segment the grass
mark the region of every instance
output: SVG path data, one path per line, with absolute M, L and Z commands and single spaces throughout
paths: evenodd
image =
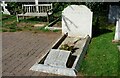
M 16 22 L 16 16 L 11 15 L 7 15 L 3 14 L 2 17 L 2 22 L 0 22 L 2 25 L 2 27 L 0 31 L 5 32 L 9 32 L 24 31 L 34 31 L 32 32 L 36 33 L 40 31 L 45 32 L 50 32 L 50 30 L 43 28 L 46 26 L 40 27 L 34 27 L 35 24 L 42 24 L 40 23 L 47 25 L 48 25 L 48 22 L 44 22 L 46 21 L 46 17 L 40 18 L 32 17 L 34 18 L 22 19 L 20 17 L 20 22 Z M 57 30 L 53 30 L 55 31 L 51 31 L 54 32 L 59 32 Z
M 114 32 L 108 32 L 110 33 L 106 33 L 96 37 L 92 38 L 92 40 L 89 46 L 89 48 L 86 56 L 83 62 L 82 63 L 81 67 L 79 72 L 83 75 L 86 76 L 117 76 L 118 74 L 118 49 L 116 44 L 112 43 L 113 35 L 114 37 Z
M 38 27 L 35 29 L 39 30 L 46 31 L 48 30 L 44 28 L 46 27 Z

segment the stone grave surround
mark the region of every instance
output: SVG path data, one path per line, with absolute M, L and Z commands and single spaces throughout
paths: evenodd
M 2 1 L 1 5 L 3 8 L 3 12 L 2 10 L 3 14 L 7 14 L 10 15 L 10 13 L 5 7 L 8 5 L 4 3 L 6 2 L 4 1 Z
M 92 14 L 93 14 L 86 6 L 82 5 L 71 5 L 69 6 L 62 11 L 62 32 L 63 36 L 58 39 L 58 40 L 53 46 L 48 52 L 48 53 L 45 54 L 44 57 L 42 57 L 39 61 L 40 63 L 40 60 L 44 59 L 44 63 L 42 63 L 38 64 L 38 62 L 31 67 L 30 70 L 38 71 L 41 72 L 57 74 L 68 76 L 76 76 L 76 72 L 77 72 L 80 66 L 81 61 L 84 57 L 84 56 L 86 53 L 87 47 L 90 41 L 90 37 L 92 37 Z M 78 42 L 77 44 L 76 42 L 76 47 L 79 47 L 78 50 L 75 51 L 77 52 L 71 53 L 71 51 L 61 50 L 59 47 L 63 44 L 70 41 L 71 42 L 72 42 L 76 41 L 76 38 L 78 38 L 77 40 L 80 38 L 81 36 L 81 38 Z M 73 60 L 74 64 L 73 63 L 72 67 L 69 68 L 65 65 L 67 65 L 68 59 L 71 56 L 76 56 L 76 58 L 74 62 Z M 68 33 L 68 35 L 64 40 L 63 38 L 66 33 Z M 58 48 L 52 48 L 55 47 L 55 45 L 58 45 L 58 43 L 60 43 Z M 60 42 L 62 41 L 62 43 L 61 44 Z
M 91 38 L 92 36 L 92 17 L 93 13 L 90 11 L 91 10 L 86 7 L 87 6 L 81 5 L 77 5 L 79 6 L 73 5 L 71 5 L 69 6 L 62 11 L 62 34 L 68 33 L 68 37 L 69 36 L 77 37 L 75 36 L 86 37 L 88 34 Z

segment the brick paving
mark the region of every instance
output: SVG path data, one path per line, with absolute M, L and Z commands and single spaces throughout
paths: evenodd
M 24 31 L 25 32 L 20 31 L 22 32 L 6 32 L 2 33 L 2 70 L 3 68 L 2 75 L 5 76 L 47 76 L 51 75 L 54 76 L 53 74 L 49 74 L 45 73 L 37 72 L 29 70 L 36 62 L 41 57 L 47 52 L 47 49 L 48 51 L 59 37 L 60 37 L 61 33 L 59 32 L 47 32 L 43 33 L 43 32 L 36 33 Z

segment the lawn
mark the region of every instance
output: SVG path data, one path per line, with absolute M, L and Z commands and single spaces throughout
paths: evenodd
M 48 22 L 46 22 L 46 18 L 42 17 L 44 18 L 41 18 L 43 19 L 34 17 L 25 19 L 20 19 L 20 22 L 16 22 L 16 16 L 14 15 L 7 15 L 3 14 L 2 17 L 2 32 L 10 32 L 23 31 L 29 31 L 38 32 L 40 30 L 45 31 L 45 32 L 49 30 L 44 30 L 46 29 L 42 28 L 48 24 Z M 35 24 L 44 24 L 44 26 L 42 27 L 34 27 Z
M 89 48 L 86 56 L 82 63 L 81 67 L 79 72 L 83 75 L 86 76 L 117 76 L 118 74 L 118 53 L 117 44 L 113 43 L 112 44 L 112 40 L 114 36 L 114 31 L 115 27 L 111 30 L 113 30 L 113 32 L 105 33 L 100 35 L 96 37 L 93 37 L 89 46 Z
M 2 14 L 2 22 L 0 22 L 2 24 L 2 28 L 0 28 L 1 31 L 4 32 L 9 32 L 24 31 L 31 31 L 35 33 L 43 31 L 41 32 L 57 32 L 60 30 L 55 30 L 51 31 L 47 29 L 44 28 L 44 27 L 49 25 L 49 23 L 47 21 L 46 17 L 39 17 L 41 18 L 33 17 L 28 17 L 25 19 L 20 18 L 20 22 L 17 22 L 16 20 L 16 16 L 14 15 L 8 15 Z M 44 26 L 37 27 L 33 26 L 36 24 L 41 24 Z

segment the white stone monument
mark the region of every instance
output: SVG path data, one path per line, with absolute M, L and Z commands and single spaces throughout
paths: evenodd
M 3 8 L 3 14 L 7 14 L 10 15 L 10 13 L 5 7 L 8 5 L 4 3 L 6 2 L 4 1 L 3 0 L 1 5 Z
M 91 10 L 85 6 L 83 5 L 71 5 L 69 6 L 62 11 L 62 32 L 63 34 L 68 33 L 68 36 L 70 36 L 77 37 L 75 36 L 86 37 L 88 34 L 91 38 L 92 36 L 92 18 L 93 12 L 91 12 Z
M 120 18 L 116 23 L 116 27 L 114 40 L 119 41 L 120 39 Z

